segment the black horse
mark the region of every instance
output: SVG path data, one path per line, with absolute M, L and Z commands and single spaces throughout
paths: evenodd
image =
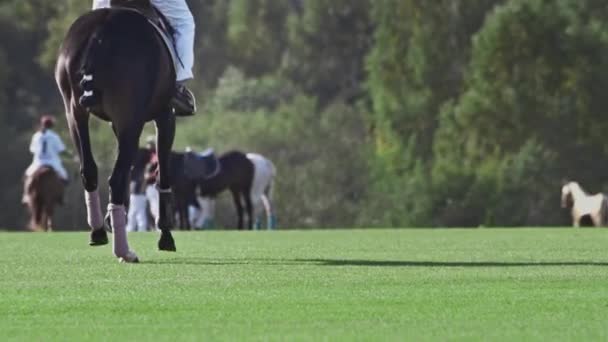
M 190 152 L 183 153 L 177 152 L 171 152 L 170 163 L 170 170 L 172 177 L 175 181 L 173 190 L 175 202 L 176 212 L 180 222 L 180 227 L 190 228 L 188 213 L 188 205 L 198 206 L 196 199 L 197 192 L 202 197 L 214 198 L 225 190 L 230 190 L 237 212 L 238 220 L 237 229 L 243 229 L 243 221 L 244 208 L 247 212 L 248 218 L 247 226 L 250 231 L 253 227 L 253 209 L 251 192 L 254 176 L 254 165 L 244 152 L 237 151 L 231 151 L 217 157 L 215 169 L 206 162 L 197 161 L 197 154 Z M 153 171 L 155 166 L 153 161 L 150 167 Z M 141 152 L 142 157 L 146 152 Z
M 218 157 L 219 169 L 215 175 L 207 178 L 200 178 L 197 182 L 197 186 L 200 196 L 214 199 L 217 195 L 226 190 L 230 190 L 237 212 L 238 220 L 237 229 L 243 229 L 243 208 L 247 211 L 248 220 L 247 225 L 248 230 L 253 230 L 253 208 L 251 196 L 251 191 L 254 175 L 254 166 L 252 162 L 245 153 L 238 151 L 229 151 Z
M 129 176 L 138 147 L 138 141 L 146 121 L 154 120 L 156 124 L 157 151 L 159 163 L 160 213 L 157 224 L 162 233 L 157 246 L 162 250 L 175 251 L 175 244 L 171 232 L 171 183 L 169 175 L 169 156 L 175 135 L 175 120 L 170 103 L 175 86 L 175 72 L 170 53 L 159 34 L 142 13 L 131 9 L 111 8 L 91 11 L 78 18 L 71 26 L 61 46 L 55 72 L 56 80 L 63 98 L 70 132 L 80 158 L 81 172 L 86 198 L 88 222 L 91 228 L 91 245 L 107 244 L 108 240 L 105 232 L 99 199 L 97 167 L 91 149 L 88 122 L 91 114 L 103 120 L 110 122 L 118 144 L 118 155 L 109 180 L 110 192 L 109 216 L 114 235 L 114 254 L 125 262 L 138 262 L 137 256 L 129 249 L 126 234 L 126 209 Z M 129 4 L 137 4 L 143 12 L 150 13 L 152 8 L 148 1 L 128 1 Z

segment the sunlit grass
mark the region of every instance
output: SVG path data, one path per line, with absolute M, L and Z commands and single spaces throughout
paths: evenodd
M 155 249 L 157 235 L 152 233 L 131 234 L 129 239 L 143 262 L 136 265 L 116 263 L 109 246 L 94 248 L 87 246 L 87 235 L 83 233 L 54 233 L 48 234 L 0 233 L 0 336 L 1 340 L 180 340 L 448 340 L 608 340 L 608 229 L 481 229 L 476 230 L 360 230 L 249 232 L 211 232 L 175 233 L 178 253 L 161 253 Z

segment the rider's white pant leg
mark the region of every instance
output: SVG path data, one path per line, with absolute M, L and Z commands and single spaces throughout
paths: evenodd
M 55 163 L 52 165 L 54 169 L 62 179 L 67 181 L 69 177 L 68 174 L 68 173 L 64 166 L 59 162 L 60 163 Z
M 195 23 L 191 12 L 185 0 L 151 0 L 152 4 L 158 8 L 168 20 L 171 25 L 175 30 L 175 37 L 176 49 L 181 62 L 177 64 L 176 77 L 178 81 L 181 81 L 193 78 L 194 53 Z
M 185 0 L 152 0 L 151 2 L 168 20 L 171 25 L 175 30 L 175 41 L 177 53 L 181 62 L 177 63 L 176 77 L 177 81 L 181 81 L 193 78 L 194 53 L 195 25 L 194 19 L 190 10 Z M 110 0 L 93 0 L 93 9 L 110 7 Z
M 93 0 L 93 4 L 92 9 L 105 8 L 111 7 L 110 6 L 110 0 Z
M 147 213 L 147 197 L 143 194 L 130 194 L 130 202 L 128 214 L 127 231 L 133 232 L 138 231 L 142 232 L 147 231 L 148 226 Z

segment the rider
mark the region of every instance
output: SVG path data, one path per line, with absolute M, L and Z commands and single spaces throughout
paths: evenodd
M 33 155 L 33 159 L 31 165 L 26 169 L 25 174 L 23 202 L 27 204 L 28 198 L 28 189 L 32 175 L 42 166 L 49 166 L 53 168 L 59 177 L 67 183 L 68 179 L 68 174 L 66 170 L 63 166 L 59 155 L 66 150 L 65 146 L 58 134 L 53 131 L 55 121 L 53 117 L 48 115 L 43 115 L 40 120 L 40 128 L 33 136 L 30 145 L 30 151 Z
M 195 22 L 192 14 L 185 0 L 151 0 L 151 2 L 167 19 L 175 32 L 173 37 L 175 41 L 175 47 L 180 60 L 177 64 L 176 73 L 176 90 L 172 100 L 176 115 L 181 116 L 186 116 L 193 115 L 196 110 L 196 102 L 193 94 L 185 85 L 186 81 L 193 78 L 194 52 Z M 111 0 L 93 0 L 93 9 L 110 7 Z

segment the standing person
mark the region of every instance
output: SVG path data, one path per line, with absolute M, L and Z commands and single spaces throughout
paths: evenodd
M 28 203 L 28 191 L 30 184 L 32 175 L 42 166 L 48 166 L 52 167 L 59 177 L 67 183 L 68 179 L 68 174 L 61 161 L 60 154 L 67 149 L 58 134 L 53 131 L 55 121 L 53 117 L 49 115 L 43 115 L 40 120 L 40 126 L 38 131 L 32 137 L 29 149 L 33 156 L 32 162 L 25 171 L 24 190 L 22 201 L 24 203 Z
M 156 178 L 157 166 L 158 160 L 156 152 L 156 140 L 154 136 L 148 136 L 146 139 L 146 148 L 151 152 L 151 156 L 144 172 L 145 196 L 149 205 L 150 212 L 155 222 L 159 216 L 159 194 L 158 190 L 156 186 Z
M 148 230 L 147 200 L 145 193 L 139 192 L 135 192 L 131 187 L 130 192 L 129 205 L 127 219 L 127 232 L 144 232 Z
M 172 103 L 178 116 L 186 116 L 193 115 L 196 111 L 196 101 L 194 95 L 185 85 L 186 81 L 193 78 L 194 52 L 195 24 L 193 16 L 185 0 L 151 0 L 152 5 L 156 7 L 167 19 L 175 32 L 173 36 L 175 43 L 175 48 L 179 58 L 179 62 L 176 67 L 176 90 L 172 99 Z M 93 9 L 104 8 L 110 7 L 111 0 L 93 0 Z

